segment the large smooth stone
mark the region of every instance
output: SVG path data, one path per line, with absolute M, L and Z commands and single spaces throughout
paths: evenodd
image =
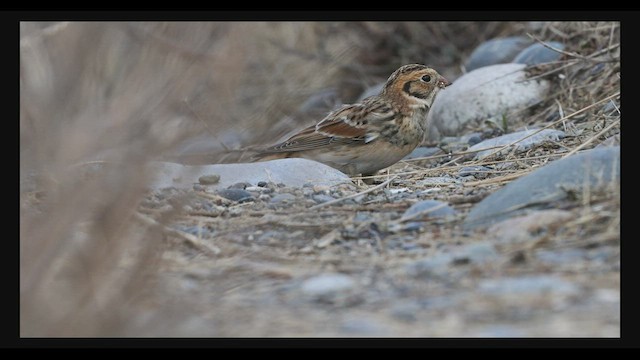
M 240 182 L 246 182 L 252 184 L 256 184 L 261 181 L 270 181 L 276 183 L 281 183 L 291 187 L 301 187 L 306 183 L 331 186 L 342 183 L 351 183 L 349 176 L 333 168 L 318 162 L 299 158 L 288 158 L 261 162 L 249 163 L 220 164 L 197 166 L 183 165 L 174 163 L 162 162 L 154 162 L 149 164 L 149 170 L 153 172 L 154 176 L 150 187 L 155 189 L 168 187 L 189 188 L 198 183 L 199 177 L 207 175 L 220 175 L 219 183 L 207 186 L 216 189 L 223 189 Z
M 514 57 L 532 42 L 529 38 L 521 36 L 513 36 L 511 37 L 497 38 L 486 41 L 477 47 L 471 54 L 465 66 L 467 71 L 471 71 L 483 67 L 498 64 L 511 62 Z
M 562 54 L 556 51 L 550 49 L 539 43 L 536 43 L 529 46 L 516 55 L 512 62 L 515 63 L 519 63 L 529 65 L 534 65 L 551 62 L 559 60 Z M 547 45 L 560 50 L 564 50 L 564 45 L 561 43 L 552 41 L 547 43 Z
M 505 219 L 523 214 L 529 209 L 539 209 L 547 207 L 549 203 L 563 199 L 567 196 L 567 190 L 579 192 L 583 191 L 586 183 L 592 192 L 596 190 L 611 186 L 619 186 L 620 180 L 620 147 L 607 147 L 594 149 L 559 160 L 553 162 L 521 178 L 510 183 L 487 197 L 473 207 L 464 221 L 463 226 L 467 230 L 491 225 Z
M 547 93 L 550 85 L 546 79 L 527 80 L 524 69 L 527 65 L 510 63 L 489 66 L 478 69 L 468 73 L 455 80 L 452 85 L 439 92 L 427 117 L 428 129 L 426 137 L 429 143 L 437 142 L 444 136 L 457 136 L 464 134 L 466 130 L 481 121 L 493 118 L 503 118 L 510 119 L 509 114 L 537 103 L 541 101 Z

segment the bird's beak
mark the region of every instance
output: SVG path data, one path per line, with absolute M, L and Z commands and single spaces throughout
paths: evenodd
M 444 88 L 452 84 L 452 83 L 448 81 L 448 80 L 441 76 L 439 81 L 437 82 L 437 86 L 441 88 Z

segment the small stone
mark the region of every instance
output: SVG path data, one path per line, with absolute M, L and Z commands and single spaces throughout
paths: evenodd
M 312 194 L 312 199 L 317 203 L 322 203 L 334 200 L 334 199 L 332 196 L 323 194 L 314 194 L 313 196 Z
M 400 221 L 405 221 L 411 219 L 432 218 L 442 218 L 452 216 L 456 214 L 456 211 L 446 203 L 434 200 L 424 200 L 416 203 L 409 207 L 404 213 L 400 219 Z
M 245 190 L 236 188 L 227 189 L 219 190 L 217 194 L 227 199 L 241 203 L 244 202 L 253 201 L 254 199 L 253 194 Z
M 461 168 L 458 172 L 458 175 L 462 177 L 467 176 L 473 176 L 478 179 L 482 179 L 487 177 L 488 173 L 492 171 L 493 170 L 489 168 L 484 166 L 469 166 Z
M 549 294 L 558 295 L 577 295 L 581 290 L 574 284 L 556 277 L 549 275 L 532 275 L 528 276 L 494 279 L 489 279 L 480 281 L 478 288 L 481 292 L 490 295 L 513 295 L 520 296 L 543 295 Z
M 259 181 L 257 184 L 257 186 L 262 187 L 267 187 L 268 183 L 264 181 Z
M 469 146 L 472 146 L 482 141 L 482 134 L 480 133 L 475 133 L 468 137 L 467 142 Z
M 341 325 L 341 330 L 347 333 L 351 336 L 361 336 L 365 337 L 372 336 L 388 336 L 386 331 L 385 326 L 375 319 L 360 316 L 356 318 L 349 318 L 343 321 Z
M 470 147 L 467 151 L 478 151 L 475 156 L 476 159 L 482 159 L 500 149 L 494 147 L 499 147 L 515 143 L 513 146 L 508 146 L 499 153 L 504 154 L 513 151 L 513 147 L 515 147 L 517 151 L 525 151 L 541 144 L 546 141 L 557 141 L 560 139 L 565 137 L 565 133 L 562 131 L 550 129 L 544 129 L 540 131 L 537 129 L 530 129 L 528 130 L 520 131 L 489 139 L 483 141 Z
M 270 199 L 270 203 L 273 204 L 293 203 L 296 199 L 296 198 L 293 194 L 287 193 L 280 193 L 282 194 L 277 194 Z
M 453 262 L 454 258 L 451 254 L 441 253 L 422 259 L 413 262 L 407 265 L 406 271 L 409 276 L 418 278 L 445 275 L 449 271 L 448 267 Z
M 560 59 L 562 55 L 560 52 L 552 50 L 540 43 L 536 43 L 529 46 L 516 55 L 512 62 L 530 65 L 534 65 L 556 61 Z M 559 50 L 563 50 L 565 46 L 561 43 L 553 41 L 545 43 L 548 45 Z
M 249 186 L 251 186 L 251 184 L 246 182 L 238 182 L 228 187 L 228 189 L 240 189 L 244 190 L 245 189 Z
M 313 185 L 312 188 L 314 193 L 323 193 L 328 194 L 330 190 L 330 187 L 326 185 Z
M 267 187 L 251 186 L 249 186 L 245 188 L 246 191 L 262 193 L 269 193 L 273 192 L 273 190 Z
M 331 298 L 350 291 L 355 287 L 355 281 L 350 277 L 343 274 L 324 274 L 315 276 L 304 281 L 301 286 L 302 292 L 307 295 L 319 300 L 327 300 Z
M 199 177 L 198 180 L 199 184 L 206 185 L 217 184 L 220 180 L 220 175 L 214 174 L 210 174 L 212 175 L 204 175 Z
M 467 245 L 453 252 L 453 260 L 459 263 L 461 259 L 465 259 L 468 263 L 483 264 L 491 262 L 497 259 L 499 256 L 493 244 L 489 242 L 480 242 Z
M 586 251 L 583 249 L 555 249 L 551 251 L 549 250 L 540 250 L 536 251 L 535 256 L 539 261 L 552 265 L 557 265 L 561 266 L 565 264 L 575 264 L 581 260 L 586 259 Z
M 416 181 L 416 185 L 421 187 L 425 186 L 442 185 L 447 185 L 456 183 L 460 182 L 458 180 L 450 176 L 441 176 L 437 177 L 430 177 L 422 179 L 423 180 Z
M 391 315 L 395 318 L 402 321 L 407 322 L 414 322 L 417 320 L 416 315 L 421 309 L 420 305 L 414 301 L 405 302 L 399 303 L 393 306 L 390 311 Z
M 506 219 L 489 227 L 486 232 L 486 237 L 500 243 L 521 243 L 536 238 L 542 230 L 553 228 L 553 226 L 559 225 L 575 217 L 570 211 L 555 209 L 547 209 L 549 210 L 533 211 L 524 215 Z

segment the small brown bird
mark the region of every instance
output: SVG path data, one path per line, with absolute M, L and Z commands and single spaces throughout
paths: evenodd
M 335 168 L 351 176 L 359 174 L 368 176 L 399 161 L 417 147 L 422 141 L 425 134 L 427 114 L 438 92 L 451 83 L 431 68 L 418 64 L 409 64 L 401 67 L 390 76 L 379 95 L 368 97 L 360 103 L 345 105 L 330 113 L 317 124 L 302 130 L 283 142 L 260 150 L 256 157 L 259 161 L 295 157 L 299 157 L 314 160 Z

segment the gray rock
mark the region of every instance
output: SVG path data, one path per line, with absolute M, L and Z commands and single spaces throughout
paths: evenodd
M 525 151 L 548 140 L 557 141 L 565 136 L 565 133 L 561 131 L 552 129 L 544 129 L 537 133 L 538 129 L 530 129 L 528 130 L 520 131 L 485 140 L 470 147 L 467 151 L 477 151 L 483 149 L 488 149 L 476 153 L 475 158 L 477 159 L 481 159 L 498 150 L 492 147 L 503 146 L 519 141 L 511 147 L 506 148 L 500 153 L 505 154 L 513 151 L 513 147 L 515 147 L 517 151 Z M 519 140 L 524 138 L 524 140 L 520 141 Z
M 447 253 L 442 253 L 412 262 L 406 266 L 406 271 L 408 275 L 416 278 L 446 275 L 449 271 L 448 266 L 454 261 L 454 255 Z
M 499 256 L 493 244 L 489 242 L 478 242 L 463 246 L 463 247 L 453 252 L 453 261 L 457 263 L 465 262 L 479 264 L 484 264 L 496 260 Z
M 350 277 L 345 274 L 324 274 L 313 277 L 306 280 L 302 283 L 301 288 L 303 293 L 313 298 L 322 300 L 322 299 L 326 300 L 352 290 L 355 285 L 355 281 Z
M 335 199 L 332 196 L 324 194 L 314 194 L 313 193 L 312 198 L 316 203 L 322 203 L 333 200 Z
M 216 174 L 212 174 L 208 175 L 204 175 L 198 178 L 198 180 L 199 184 L 206 185 L 216 184 L 220 181 L 220 176 Z
M 530 65 L 534 65 L 551 62 L 559 60 L 562 54 L 556 51 L 550 49 L 539 43 L 535 43 L 522 50 L 522 51 L 515 56 L 512 62 Z M 547 43 L 548 45 L 559 50 L 563 50 L 565 46 L 561 43 L 552 41 Z
M 350 336 L 390 336 L 384 325 L 377 320 L 373 318 L 359 316 L 357 317 L 351 317 L 346 319 L 342 321 L 340 329 Z
M 533 275 L 529 276 L 515 277 L 508 278 L 483 280 L 479 283 L 478 288 L 481 292 L 490 295 L 500 296 L 507 295 L 525 296 L 550 294 L 557 295 L 577 295 L 580 291 L 579 287 L 572 283 L 550 275 Z
M 527 208 L 534 209 L 542 207 L 550 202 L 566 198 L 568 190 L 580 192 L 584 190 L 584 184 L 588 185 L 592 192 L 610 186 L 619 186 L 620 180 L 620 147 L 607 147 L 603 148 L 597 148 L 559 160 L 553 162 L 527 175 L 512 182 L 484 199 L 472 208 L 464 222 L 463 227 L 468 230 L 482 226 L 487 226 L 505 219 L 523 214 Z
M 447 185 L 456 183 L 460 182 L 456 179 L 452 177 L 448 176 L 439 176 L 437 177 L 430 177 L 420 180 L 416 182 L 416 185 L 423 187 L 424 186 L 443 185 Z
M 511 62 L 514 57 L 532 42 L 529 38 L 521 36 L 514 36 L 512 37 L 496 38 L 487 41 L 478 46 L 471 54 L 465 66 L 467 71 L 471 71 L 478 68 L 490 65 L 505 63 Z
M 484 166 L 468 166 L 462 168 L 458 171 L 458 175 L 463 177 L 466 176 L 474 176 L 475 178 L 479 178 L 479 179 L 487 177 L 489 172 L 493 170 L 489 168 Z
M 441 149 L 436 147 L 418 147 L 409 154 L 403 159 L 412 159 L 417 158 L 428 157 L 436 154 L 441 151 Z
M 567 249 L 539 250 L 534 254 L 536 258 L 541 261 L 551 265 L 557 265 L 561 266 L 565 264 L 575 264 L 586 257 L 587 250 L 581 249 L 576 249 L 571 248 Z
M 241 189 L 232 188 L 230 189 L 223 189 L 218 191 L 217 194 L 227 199 L 241 203 L 244 202 L 256 200 L 251 192 Z
M 223 189 L 240 182 L 255 184 L 262 181 L 271 181 L 275 183 L 282 183 L 286 186 L 295 187 L 302 187 L 304 183 L 311 182 L 315 184 L 322 184 L 330 186 L 343 183 L 351 183 L 350 178 L 342 172 L 321 163 L 309 160 L 297 158 L 290 158 L 262 162 L 250 163 L 220 164 L 195 166 L 164 162 L 153 162 L 148 165 L 148 169 L 154 176 L 150 185 L 150 189 L 159 189 L 168 187 L 185 188 L 191 188 L 194 183 L 198 183 L 198 179 L 203 175 L 218 174 L 220 178 L 218 183 L 207 187 L 215 189 Z
M 390 314 L 395 318 L 402 321 L 407 322 L 412 322 L 416 321 L 416 314 L 421 311 L 421 306 L 415 301 L 405 301 L 403 302 L 397 302 L 390 310 Z
M 608 101 L 603 107 L 603 112 L 606 114 L 608 114 L 614 111 L 618 112 L 617 111 L 617 109 L 620 109 L 620 105 L 612 100 Z
M 382 83 L 377 84 L 366 89 L 360 96 L 358 100 L 359 103 L 361 101 L 368 97 L 380 94 L 386 82 L 382 82 Z
M 272 204 L 291 203 L 295 201 L 296 199 L 295 195 L 288 193 L 280 193 L 282 194 L 277 194 L 272 197 L 270 201 L 271 205 Z
M 446 203 L 434 200 L 424 200 L 415 203 L 408 208 L 401 217 L 400 221 L 405 221 L 410 219 L 431 218 L 443 218 L 455 215 L 457 211 L 451 207 Z
M 427 117 L 428 130 L 427 139 L 429 143 L 435 143 L 444 136 L 457 136 L 464 132 L 466 128 L 478 122 L 493 118 L 500 119 L 504 117 L 509 121 L 509 114 L 539 102 L 547 93 L 550 85 L 548 81 L 539 79 L 535 80 L 528 80 L 524 70 L 527 65 L 510 63 L 489 66 L 477 69 L 466 74 L 454 81 L 452 85 L 440 91 Z
M 557 209 L 547 209 L 545 210 L 535 210 L 523 215 L 505 219 L 490 226 L 486 231 L 485 237 L 495 243 L 505 244 L 522 243 L 536 239 L 549 227 L 557 226 L 568 221 L 575 216 L 569 211 Z
M 503 338 L 517 337 L 517 338 L 526 336 L 526 334 L 520 329 L 510 325 L 489 325 L 472 334 L 473 337 Z

